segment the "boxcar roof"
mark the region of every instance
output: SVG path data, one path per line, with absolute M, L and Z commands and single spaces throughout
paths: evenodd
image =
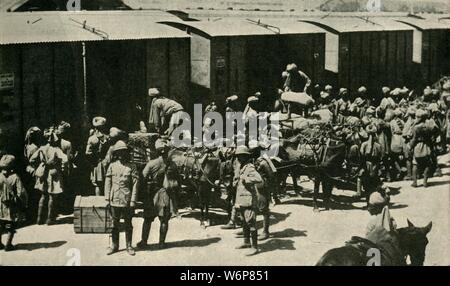
M 3 13 L 0 18 L 0 44 L 42 43 L 51 42 L 67 42 L 88 41 L 111 40 L 131 40 L 165 38 L 182 38 L 189 37 L 186 33 L 170 27 L 156 23 L 158 21 L 162 19 L 167 19 L 162 14 L 161 17 L 144 12 L 142 13 L 125 13 L 114 12 L 61 12 Z
M 335 17 L 331 16 L 329 17 L 303 17 L 300 21 L 314 24 L 318 26 L 336 33 L 358 32 L 377 31 L 389 31 L 408 30 L 412 30 L 412 28 L 407 26 L 392 19 L 385 17 L 369 17 L 365 18 L 357 17 Z
M 395 19 L 397 21 L 414 27 L 420 30 L 426 30 L 443 29 L 447 29 L 450 27 L 447 25 L 445 25 L 436 21 L 431 21 L 429 20 L 410 17 L 404 17 Z
M 4 12 L 13 11 L 18 8 L 22 5 L 26 3 L 29 0 L 1 0 L 0 3 L 0 12 Z
M 211 37 L 230 36 L 241 36 L 264 35 L 287 34 L 302 34 L 323 33 L 323 31 L 312 25 L 305 23 L 300 23 L 296 21 L 287 21 L 272 19 L 265 19 L 258 23 L 258 20 L 238 19 L 218 19 L 211 21 L 162 21 L 165 23 L 171 25 L 171 24 L 184 26 L 192 28 L 206 34 Z

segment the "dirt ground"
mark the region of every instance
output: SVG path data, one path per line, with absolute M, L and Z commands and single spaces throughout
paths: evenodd
M 220 210 L 215 210 L 212 216 L 214 225 L 205 229 L 201 228 L 198 219 L 199 213 L 181 209 L 181 219 L 175 218 L 170 221 L 170 227 L 167 239 L 168 249 L 158 250 L 156 246 L 159 233 L 159 223 L 157 219 L 153 224 L 150 239 L 150 248 L 136 253 L 133 258 L 123 251 L 111 256 L 106 255 L 109 239 L 108 235 L 94 234 L 75 234 L 69 217 L 61 218 L 61 224 L 50 226 L 29 226 L 19 230 L 14 241 L 19 250 L 11 252 L 0 252 L 0 265 L 64 265 L 73 263 L 75 257 L 79 257 L 81 265 L 232 265 L 314 265 L 325 251 L 331 248 L 340 246 L 353 235 L 364 235 L 365 226 L 369 220 L 369 213 L 363 209 L 365 202 L 352 202 L 352 192 L 333 190 L 333 210 L 313 213 L 310 193 L 311 183 L 307 182 L 301 184 L 306 189 L 300 197 L 291 192 L 289 197 L 283 199 L 281 204 L 272 207 L 271 228 L 271 238 L 260 243 L 261 253 L 247 258 L 245 250 L 234 249 L 243 239 L 234 237 L 237 230 L 222 230 L 218 224 L 226 222 L 226 214 Z M 387 184 L 393 189 L 391 212 L 399 227 L 405 227 L 407 218 L 417 226 L 424 226 L 432 220 L 434 226 L 428 236 L 429 244 L 427 248 L 425 265 L 450 265 L 450 198 L 450 167 L 443 168 L 444 177 L 432 178 L 428 189 L 410 187 L 411 182 L 398 182 Z M 142 218 L 138 217 L 133 219 L 134 231 L 133 246 L 140 240 Z M 450 156 L 440 157 L 440 162 L 449 166 Z M 124 234 L 121 233 L 120 248 L 124 250 Z M 259 225 L 262 217 L 258 217 Z

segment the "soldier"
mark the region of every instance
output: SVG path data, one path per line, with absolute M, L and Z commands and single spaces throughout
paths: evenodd
M 257 106 L 259 102 L 259 97 L 255 95 L 253 96 L 248 97 L 246 106 L 243 113 L 244 121 L 247 123 L 250 118 L 254 118 L 257 117 L 258 113 L 257 110 L 258 110 Z
M 67 157 L 67 168 L 65 168 L 63 175 L 63 180 L 65 183 L 65 191 L 62 196 L 61 201 L 62 211 L 70 211 L 73 205 L 75 194 L 74 183 L 71 181 L 72 177 L 72 173 L 74 166 L 73 161 L 74 163 L 75 153 L 72 146 L 72 143 L 68 140 L 69 136 L 68 134 L 71 127 L 71 125 L 65 121 L 61 121 L 57 127 L 56 126 L 55 134 L 57 137 L 59 147 L 62 151 Z
M 385 230 L 391 231 L 396 229 L 397 225 L 394 219 L 391 217 L 388 206 L 389 204 L 389 196 L 378 191 L 371 194 L 368 203 L 368 210 L 371 216 L 371 219 L 366 228 L 366 236 L 367 236 L 378 227 L 383 227 L 387 229 Z
M 361 188 L 362 188 L 360 175 L 361 167 L 361 161 L 360 150 L 362 143 L 367 140 L 368 136 L 366 131 L 362 127 L 362 123 L 360 119 L 355 117 L 348 117 L 346 122 L 349 126 L 349 129 L 346 134 L 345 142 L 347 142 L 349 147 L 348 150 L 347 160 L 349 173 L 352 178 L 356 173 L 357 177 L 357 197 L 361 196 L 362 191 Z
M 349 107 L 351 103 L 349 96 L 349 94 L 347 88 L 341 88 L 339 92 L 339 98 L 335 103 L 335 114 L 336 122 L 340 124 L 344 123 L 345 119 L 345 118 L 348 114 Z
M 27 173 L 31 176 L 34 176 L 35 168 L 35 167 L 30 164 L 30 160 L 34 153 L 36 153 L 43 142 L 42 131 L 37 127 L 35 126 L 28 129 L 25 136 L 24 150 L 24 154 L 27 165 L 26 169 Z
M 221 226 L 221 229 L 235 229 L 236 227 L 236 223 L 238 216 L 237 209 L 235 204 L 236 196 L 236 190 L 239 179 L 240 164 L 238 160 L 233 160 L 232 165 L 233 163 L 234 174 L 230 190 L 231 194 L 229 195 L 230 201 L 232 204 L 230 213 L 230 217 L 228 223 L 225 225 Z
M 233 95 L 226 98 L 226 112 L 234 112 L 238 111 L 237 100 L 238 102 L 238 97 L 237 95 Z
M 368 98 L 367 92 L 367 88 L 364 86 L 362 86 L 358 89 L 357 96 L 353 102 L 355 106 L 359 108 L 359 113 L 358 117 L 361 118 L 365 115 L 365 111 L 371 104 L 372 99 Z
M 375 124 L 377 131 L 377 142 L 381 145 L 382 159 L 382 174 L 385 179 L 389 182 L 391 181 L 391 171 L 390 148 L 390 128 L 389 121 L 385 120 L 381 117 L 380 118 L 380 113 L 377 112 L 378 118 L 375 118 L 373 122 Z M 389 108 L 388 111 L 392 111 Z
M 174 193 L 178 187 L 178 180 L 175 175 L 176 173 L 176 166 L 171 165 L 168 159 L 168 145 L 164 140 L 158 139 L 155 143 L 155 149 L 158 154 L 157 158 L 149 161 L 146 165 L 143 171 L 143 178 L 147 183 L 146 192 L 144 196 L 144 221 L 142 227 L 142 235 L 141 240 L 136 247 L 143 248 L 147 247 L 147 243 L 152 223 L 155 218 L 158 217 L 160 222 L 159 248 L 162 249 L 166 247 L 165 243 L 165 239 L 168 231 L 170 216 L 177 214 L 177 210 L 174 200 Z M 170 186 L 168 184 L 170 179 L 174 183 Z
M 212 112 L 217 112 L 218 108 L 218 107 L 215 102 L 216 101 L 212 101 L 209 105 L 207 105 L 205 109 L 205 113 Z
M 441 170 L 438 164 L 438 143 L 442 140 L 440 136 L 441 132 L 441 126 L 443 123 L 440 117 L 440 112 L 439 107 L 437 103 L 433 102 L 427 106 L 427 117 L 426 124 L 432 131 L 431 159 L 432 163 L 430 171 L 431 171 L 430 175 L 433 174 L 433 176 L 438 177 L 442 176 Z
M 403 171 L 402 167 L 404 162 L 404 152 L 403 148 L 405 143 L 404 144 L 404 139 L 402 135 L 405 123 L 402 119 L 403 115 L 402 111 L 398 107 L 394 112 L 394 119 L 390 121 L 390 127 L 392 136 L 391 141 L 391 158 L 393 166 L 395 171 L 393 180 L 399 179 L 400 181 Z
M 429 126 L 426 125 L 427 112 L 421 109 L 416 111 L 416 123 L 413 129 L 413 135 L 410 144 L 413 151 L 413 172 L 412 170 L 413 180 L 412 187 L 418 187 L 417 181 L 419 173 L 423 173 L 423 185 L 425 188 L 428 187 L 428 179 L 430 175 L 431 160 L 432 138 L 432 131 Z
M 377 141 L 377 130 L 376 125 L 370 124 L 366 127 L 366 131 L 369 137 L 368 140 L 362 143 L 360 151 L 362 159 L 363 165 L 361 173 L 361 181 L 367 197 L 381 186 L 381 183 L 379 175 L 379 169 L 382 157 L 382 150 L 380 145 Z
M 170 136 L 175 128 L 180 124 L 182 114 L 184 110 L 183 106 L 179 103 L 174 100 L 167 98 L 163 96 L 158 88 L 150 88 L 148 92 L 150 98 L 152 99 L 150 107 L 149 119 L 148 120 L 149 125 L 154 127 L 159 134 L 165 134 Z
M 327 84 L 324 88 L 324 92 L 327 92 L 331 97 L 333 93 L 333 88 L 332 86 L 328 84 L 328 86 Z
M 240 164 L 239 177 L 237 185 L 237 189 L 235 205 L 243 220 L 243 227 L 244 243 L 236 248 L 241 249 L 252 248 L 252 251 L 247 255 L 254 255 L 259 252 L 258 243 L 258 238 L 256 224 L 257 200 L 257 185 L 263 183 L 263 180 L 251 161 L 251 153 L 247 146 L 238 146 L 235 153 Z
M 261 151 L 269 147 L 265 145 L 261 141 L 255 151 L 255 166 L 256 170 L 264 180 L 261 184 L 256 184 L 257 196 L 257 204 L 259 212 L 263 217 L 263 231 L 258 240 L 265 240 L 269 238 L 270 214 L 269 204 L 271 197 L 271 193 L 277 194 L 278 183 L 276 176 L 276 169 L 271 160 L 266 154 L 261 154 Z
M 445 131 L 446 143 L 450 142 L 450 81 L 444 83 L 442 87 L 441 100 L 446 107 L 445 120 Z
M 423 91 L 423 96 L 422 94 L 421 101 L 424 103 L 431 103 L 433 100 L 433 91 L 428 85 Z
M 391 91 L 389 87 L 383 87 L 382 90 L 383 97 L 378 107 L 377 113 L 379 118 L 385 118 L 385 116 L 388 112 L 388 110 L 394 110 L 396 106 L 396 104 L 392 97 Z
M 106 169 L 103 161 L 110 146 L 109 139 L 105 129 L 106 127 L 106 119 L 103 117 L 94 117 L 92 124 L 94 129 L 91 130 L 91 134 L 88 139 L 85 153 L 88 160 L 91 166 L 90 178 L 92 184 L 95 189 L 95 195 L 99 196 L 103 195 L 105 175 Z
M 413 134 L 413 130 L 415 123 L 415 116 L 416 110 L 414 107 L 410 106 L 407 111 L 407 119 L 405 123 L 404 127 L 402 131 L 402 135 L 404 140 L 404 145 L 403 147 L 405 160 L 406 162 L 406 172 L 407 172 L 406 176 L 403 180 L 411 180 L 412 178 L 412 166 L 413 156 L 410 144 Z
M 102 166 L 103 164 L 105 170 L 107 170 L 113 159 L 114 148 L 116 143 L 120 140 L 126 143 L 127 143 L 128 139 L 128 134 L 124 131 L 120 129 L 115 127 L 111 127 L 109 131 L 109 136 L 108 134 L 109 141 L 108 143 L 109 147 L 103 160 L 102 161 Z
M 293 64 L 288 64 L 286 68 L 286 73 L 285 81 L 283 87 L 283 89 L 286 93 L 286 91 L 297 92 L 307 92 L 307 90 L 311 84 L 311 80 L 303 71 L 299 70 L 296 64 L 292 63 Z
M 15 250 L 15 248 L 12 243 L 14 235 L 16 231 L 16 224 L 24 220 L 25 216 L 24 212 L 27 207 L 27 194 L 25 189 L 19 176 L 15 173 L 14 169 L 15 157 L 11 155 L 5 154 L 0 159 L 0 250 L 10 251 Z M 7 234 L 7 238 L 6 245 L 3 245 L 1 237 L 6 230 Z
M 135 166 L 129 163 L 129 151 L 125 142 L 118 140 L 114 146 L 113 161 L 109 166 L 106 174 L 105 187 L 105 198 L 108 204 L 111 208 L 111 213 L 113 222 L 112 239 L 112 246 L 108 248 L 107 256 L 117 252 L 119 248 L 119 233 L 120 219 L 124 219 L 127 253 L 132 256 L 135 256 L 135 251 L 132 246 L 132 235 L 133 229 L 132 222 L 132 218 L 134 214 L 134 209 L 137 197 L 139 179 L 139 175 Z
M 40 197 L 37 218 L 37 224 L 43 224 L 45 216 L 44 211 L 45 205 L 47 205 L 47 215 L 46 224 L 50 225 L 55 223 L 57 206 L 60 195 L 64 192 L 65 186 L 63 174 L 67 168 L 68 160 L 67 156 L 61 149 L 57 137 L 52 128 L 44 130 L 44 136 L 47 140 L 46 144 L 42 146 L 31 156 L 30 161 L 31 165 L 35 167 L 35 182 L 34 189 L 40 193 Z
M 402 87 L 404 88 L 400 89 L 400 100 L 398 104 L 400 107 L 404 108 L 408 108 L 410 102 L 409 100 L 409 96 L 410 92 L 408 88 L 406 87 Z

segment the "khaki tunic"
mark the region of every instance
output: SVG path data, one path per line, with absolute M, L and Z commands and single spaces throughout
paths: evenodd
M 25 219 L 24 209 L 26 208 L 27 204 L 27 194 L 22 182 L 18 175 L 12 174 L 7 177 L 2 173 L 0 173 L 0 220 L 12 222 L 16 222 L 21 221 Z
M 402 135 L 403 134 L 404 122 L 400 118 L 396 118 L 390 122 L 390 126 L 392 135 L 391 142 L 391 150 L 392 152 L 397 154 L 399 153 L 403 153 L 405 144 L 404 139 Z
M 43 165 L 45 168 L 44 176 L 36 179 L 34 189 L 51 194 L 59 194 L 64 192 L 63 171 L 67 169 L 68 160 L 67 155 L 65 155 L 59 147 L 55 147 L 48 145 L 41 146 L 32 156 L 30 160 L 31 164 L 35 166 Z
M 138 186 L 139 175 L 137 170 L 135 166 L 131 164 L 123 164 L 119 161 L 114 161 L 116 162 L 111 163 L 108 169 L 106 174 L 105 187 L 105 197 L 109 202 L 111 206 L 116 207 L 129 207 L 131 202 L 136 202 L 137 198 L 137 194 Z
M 235 206 L 239 208 L 241 207 L 248 208 L 252 208 L 257 209 L 257 188 L 255 185 L 263 183 L 263 180 L 261 176 L 256 170 L 255 166 L 251 163 L 248 163 L 242 167 L 239 172 L 239 180 L 237 186 Z
M 106 156 L 108 150 L 110 146 L 108 136 L 98 131 L 97 130 L 94 134 L 89 137 L 86 148 L 86 154 L 90 161 L 92 166 L 90 177 L 91 181 L 94 186 L 98 186 L 102 185 L 104 181 L 107 168 L 103 160 Z

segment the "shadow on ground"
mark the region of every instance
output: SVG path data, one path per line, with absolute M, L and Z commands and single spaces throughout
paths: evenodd
M 294 246 L 294 241 L 290 239 L 282 240 L 284 239 L 273 238 L 275 239 L 271 239 L 264 243 L 260 244 L 259 245 L 260 251 L 261 253 L 273 251 L 278 250 L 297 250 Z
M 283 238 L 302 237 L 306 237 L 307 235 L 307 231 L 305 230 L 297 230 L 290 228 L 284 230 L 276 232 L 272 232 L 270 235 L 271 238 Z
M 25 243 L 17 244 L 16 246 L 17 250 L 26 250 L 31 251 L 39 249 L 57 248 L 67 243 L 67 241 L 55 241 L 53 242 L 45 242 L 29 243 Z
M 208 246 L 215 243 L 217 243 L 222 239 L 219 237 L 212 237 L 214 238 L 200 239 L 191 239 L 183 240 L 179 241 L 169 242 L 166 243 L 166 247 L 165 249 L 175 248 L 194 247 L 203 247 Z M 137 251 L 158 250 L 159 250 L 158 245 L 159 244 L 153 244 L 143 249 L 136 249 Z

